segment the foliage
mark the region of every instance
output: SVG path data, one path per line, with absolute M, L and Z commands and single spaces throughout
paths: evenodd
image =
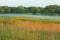
M 44 7 L 33 7 L 35 6 L 27 7 L 20 6 L 16 7 L 12 7 L 4 6 L 0 6 L 0 14 L 5 13 L 11 13 L 9 14 L 14 13 L 25 14 L 25 13 L 29 14 L 29 13 L 33 14 L 37 14 L 48 15 L 60 15 L 60 6 L 55 4 L 56 5 L 50 5 L 43 8 Z
M 33 19 L 34 22 L 40 21 L 41 23 L 41 21 L 46 22 L 50 22 L 48 23 L 52 22 L 56 22 L 53 20 L 43 19 L 33 18 L 19 17 L 0 17 L 0 40 L 60 40 L 60 29 L 59 31 L 55 31 L 51 30 L 53 31 L 47 30 L 47 31 L 43 29 L 45 28 L 40 29 L 42 30 L 35 28 L 37 29 L 30 30 L 32 29 L 29 29 L 24 26 L 20 24 L 17 24 L 16 21 L 30 21 L 30 23 Z M 58 21 L 57 19 L 56 21 Z

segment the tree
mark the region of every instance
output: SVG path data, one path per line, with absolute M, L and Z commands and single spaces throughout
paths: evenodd
M 0 8 L 0 13 L 4 13 L 5 12 L 3 8 L 2 7 L 1 5 Z
M 25 13 L 25 8 L 22 6 L 18 6 L 18 10 L 17 8 L 18 13 Z
M 6 13 L 10 13 L 10 8 L 7 6 L 3 6 L 3 8 L 5 12 Z
M 53 12 L 60 6 L 56 5 L 50 5 L 45 7 L 45 12 L 50 13 L 50 15 L 52 15 L 56 12 Z

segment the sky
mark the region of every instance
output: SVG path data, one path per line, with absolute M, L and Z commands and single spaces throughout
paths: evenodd
M 40 7 L 44 7 L 48 5 L 52 5 L 55 4 L 60 5 L 60 0 L 0 0 L 0 6 L 23 6 L 27 7 L 32 6 Z

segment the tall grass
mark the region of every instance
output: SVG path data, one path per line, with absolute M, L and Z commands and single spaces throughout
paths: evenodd
M 19 21 L 23 21 L 22 18 L 16 18 L 16 17 L 12 18 L 9 17 L 9 18 L 2 17 L 0 18 L 0 40 L 60 40 L 60 31 L 50 31 L 48 30 L 46 31 L 43 29 L 42 30 L 39 30 L 37 28 L 35 30 L 31 30 L 27 28 L 16 23 L 16 21 L 20 20 Z M 28 21 L 28 20 L 34 20 L 34 21 L 37 21 L 40 20 L 40 19 L 36 19 L 34 18 L 34 19 L 25 18 L 25 19 L 23 17 L 24 21 Z M 45 20 L 44 21 L 41 19 L 42 22 L 46 22 Z M 50 22 L 50 20 L 49 21 Z M 48 21 L 47 21 L 48 22 Z M 53 22 L 53 21 L 52 21 Z

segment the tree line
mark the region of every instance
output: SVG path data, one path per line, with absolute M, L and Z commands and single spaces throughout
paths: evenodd
M 25 7 L 21 6 L 15 7 L 4 6 L 0 6 L 0 14 L 4 14 L 8 13 L 12 14 L 16 13 L 17 14 L 30 14 L 28 13 L 36 15 L 34 14 L 36 14 L 49 15 L 60 15 L 60 6 L 58 5 L 49 5 L 45 7 L 35 7 L 33 6 L 29 7 Z

